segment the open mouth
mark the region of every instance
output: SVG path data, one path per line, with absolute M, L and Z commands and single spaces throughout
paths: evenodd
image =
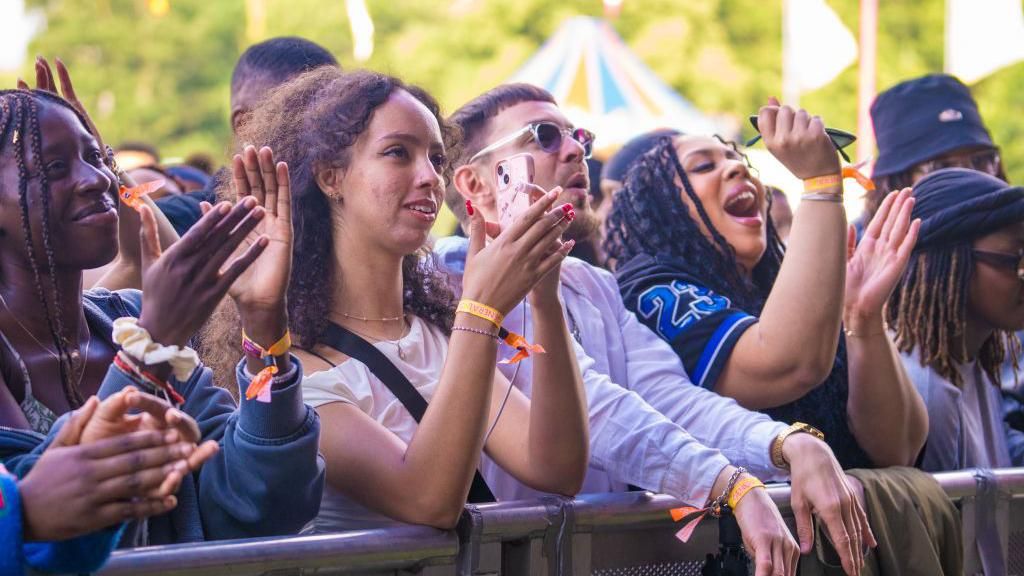
M 437 202 L 432 199 L 425 199 L 423 200 L 418 200 L 404 205 L 405 208 L 415 213 L 421 217 L 432 221 L 436 218 L 438 207 Z
M 728 215 L 738 219 L 760 219 L 760 204 L 755 187 L 747 184 L 738 187 L 729 195 L 723 208 Z
M 588 185 L 586 176 L 581 173 L 576 173 L 566 184 L 566 188 L 574 188 L 587 189 Z

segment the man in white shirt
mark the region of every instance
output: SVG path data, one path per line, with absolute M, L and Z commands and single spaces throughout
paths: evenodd
M 788 426 L 742 408 L 733 401 L 692 384 L 673 350 L 625 309 L 615 279 L 608 272 L 569 257 L 561 268 L 561 291 L 569 328 L 577 342 L 576 353 L 586 388 L 590 413 L 591 466 L 582 492 L 621 491 L 628 484 L 666 493 L 698 506 L 717 495 L 712 489 L 733 473 L 732 463 L 767 481 L 786 480 L 791 475 L 779 465 L 792 467 L 793 502 L 802 552 L 809 553 L 812 545 L 811 512 L 819 514 L 836 541 L 851 543 L 840 552 L 846 567 L 860 565 L 859 542 L 874 543 L 868 525 L 851 487 L 827 445 L 810 434 L 788 434 Z M 450 208 L 465 222 L 467 200 L 490 221 L 498 221 L 494 169 L 499 160 L 518 153 L 530 153 L 535 160 L 534 183 L 544 189 L 563 187 L 561 202 L 571 203 L 576 217 L 568 234 L 583 237 L 596 225 L 587 194 L 589 180 L 585 162 L 588 133 L 573 128 L 546 91 L 529 85 L 501 85 L 464 105 L 450 117 L 465 133 L 446 200 Z M 736 512 L 747 545 L 757 559 L 759 575 L 767 567 L 786 574 L 788 561 L 764 548 L 779 546 L 772 517 L 746 518 L 741 505 Z M 483 472 L 500 499 L 531 497 L 536 494 L 499 472 L 491 462 L 483 462 Z M 453 275 L 460 275 L 465 261 L 466 239 L 454 237 L 438 240 L 434 250 Z M 505 326 L 530 338 L 530 313 L 525 302 L 506 316 Z M 500 369 L 529 396 L 531 367 L 528 359 L 517 368 L 503 365 Z M 782 448 L 773 464 L 772 448 Z

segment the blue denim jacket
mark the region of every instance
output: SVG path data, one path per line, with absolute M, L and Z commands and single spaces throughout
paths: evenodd
M 197 421 L 203 440 L 217 440 L 221 450 L 197 472 L 185 477 L 177 494 L 178 506 L 167 514 L 149 519 L 144 531 L 134 530 L 133 542 L 121 542 L 130 545 L 150 545 L 295 534 L 318 514 L 324 479 L 324 460 L 318 455 L 319 420 L 315 411 L 301 402 L 301 364 L 293 357 L 295 370 L 286 381 L 275 383 L 270 404 L 242 399 L 238 407 L 228 391 L 214 385 L 211 369 L 199 367 L 187 382 L 171 382 L 186 400 L 181 409 Z M 30 431 L 0 428 L 0 460 L 15 476 L 24 477 L 67 419 L 62 417 L 46 437 Z M 110 291 L 99 289 L 85 292 L 84 305 L 91 326 L 104 326 L 105 330 L 96 335 L 110 339 L 114 319 L 124 316 L 138 316 L 141 310 L 141 292 L 136 290 Z M 105 398 L 132 384 L 121 372 L 112 366 L 99 389 L 99 398 Z M 250 381 L 241 363 L 236 371 L 237 384 L 244 392 Z

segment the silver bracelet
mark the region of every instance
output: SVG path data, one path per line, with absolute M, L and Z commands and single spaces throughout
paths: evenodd
M 818 193 L 813 193 L 811 194 L 805 194 L 801 196 L 801 200 L 818 201 L 823 201 L 841 204 L 843 203 L 843 196 L 840 194 Z

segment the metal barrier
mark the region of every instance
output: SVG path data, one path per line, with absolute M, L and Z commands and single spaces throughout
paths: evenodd
M 574 499 L 552 497 L 531 501 L 468 506 L 455 533 L 414 526 L 314 536 L 242 540 L 143 548 L 115 553 L 101 575 L 261 575 L 274 576 L 344 574 L 407 574 L 477 576 L 493 575 L 654 576 L 698 576 L 706 555 L 717 550 L 717 523 L 705 520 L 685 546 L 673 537 L 678 528 L 667 512 L 681 503 L 673 498 L 644 492 L 584 495 Z M 977 543 L 988 531 L 995 535 L 1006 574 L 1024 576 L 1024 468 L 991 471 L 969 470 L 934 475 L 947 494 L 961 509 L 966 574 L 983 574 Z M 793 529 L 788 486 L 775 485 L 768 490 Z

